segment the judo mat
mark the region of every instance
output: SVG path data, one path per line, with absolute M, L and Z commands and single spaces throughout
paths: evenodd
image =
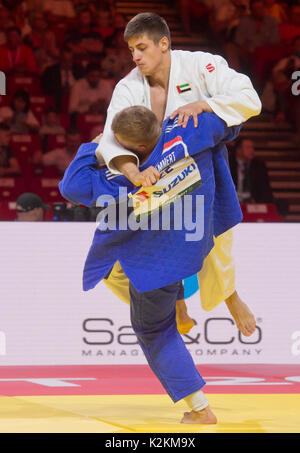
M 300 365 L 248 365 L 205 365 L 197 367 L 207 383 L 204 390 L 212 409 L 218 420 L 217 425 L 189 425 L 180 423 L 183 413 L 188 410 L 184 400 L 174 404 L 168 396 L 147 365 L 25 366 L 18 367 L 12 366 L 0 367 L 0 433 L 203 433 L 300 433 Z

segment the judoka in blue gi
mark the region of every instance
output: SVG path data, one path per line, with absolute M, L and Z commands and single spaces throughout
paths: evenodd
M 83 274 L 83 290 L 90 290 L 109 273 L 115 262 L 119 261 L 130 282 L 130 310 L 132 326 L 150 367 L 174 402 L 184 399 L 192 411 L 184 414 L 182 423 L 216 423 L 216 419 L 202 390 L 205 382 L 199 373 L 177 329 L 176 320 L 176 303 L 183 279 L 193 275 L 201 269 L 203 261 L 213 247 L 215 238 L 240 222 L 242 218 L 240 207 L 226 158 L 226 148 L 224 143 L 232 141 L 239 133 L 241 126 L 228 127 L 225 122 L 212 112 L 199 114 L 197 129 L 190 120 L 185 128 L 177 125 L 177 120 L 166 119 L 161 128 L 154 114 L 147 107 L 133 106 L 120 111 L 111 123 L 116 140 L 123 146 L 138 154 L 141 163 L 140 171 L 154 167 L 161 177 L 152 187 L 137 189 L 122 175 L 114 175 L 107 169 L 100 169 L 95 153 L 98 143 L 81 144 L 76 156 L 66 171 L 59 187 L 62 194 L 68 200 L 90 206 L 104 199 L 110 200 L 96 230 L 86 261 Z M 106 222 L 110 207 L 117 210 L 116 222 Z M 168 229 L 163 226 L 167 211 Z M 187 211 L 191 215 L 187 222 Z

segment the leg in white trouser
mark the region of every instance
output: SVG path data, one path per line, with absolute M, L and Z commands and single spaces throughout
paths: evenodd
M 210 311 L 233 294 L 235 290 L 235 268 L 232 253 L 232 230 L 230 230 L 214 239 L 215 244 L 213 248 L 205 259 L 202 268 L 198 273 L 198 278 L 201 301 L 202 308 L 207 311 Z

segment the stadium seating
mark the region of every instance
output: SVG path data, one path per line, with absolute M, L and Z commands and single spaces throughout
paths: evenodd
M 44 177 L 35 177 L 31 179 L 30 191 L 38 194 L 45 203 L 56 202 L 60 202 L 65 201 L 61 195 L 58 188 L 59 181 L 63 178 L 59 177 L 58 178 L 48 177 L 50 178 Z
M 33 166 L 31 162 L 31 158 L 34 152 L 42 149 L 42 146 L 40 138 L 38 135 L 30 134 L 11 134 L 11 146 L 15 155 L 21 167 L 22 175 L 26 179 L 31 177 L 34 171 Z
M 57 134 L 52 134 L 54 135 L 49 135 L 47 139 L 47 151 L 48 151 L 59 148 L 64 148 L 66 144 L 66 140 L 65 135 Z
M 53 97 L 41 95 L 32 95 L 30 99 L 31 107 L 30 107 L 33 113 L 39 122 L 41 123 L 43 116 L 43 115 L 47 108 L 55 106 L 54 105 Z
M 16 217 L 16 201 L 0 201 L 0 219 L 3 221 L 11 221 L 15 219 Z
M 241 203 L 241 207 L 243 214 L 243 222 L 279 222 L 283 221 L 282 217 L 278 214 L 275 204 L 257 203 Z
M 105 120 L 105 115 L 103 114 L 98 115 L 86 114 L 79 114 L 77 117 L 77 124 L 78 128 L 80 131 L 83 138 L 83 140 L 88 141 L 91 139 L 91 133 L 93 129 L 98 127 L 99 129 L 98 135 L 99 133 L 103 131 Z
M 0 200 L 3 201 L 15 201 L 18 197 L 20 195 L 24 192 L 26 191 L 25 181 L 24 178 L 18 177 L 0 177 Z
M 26 75 L 12 75 L 7 77 L 7 92 L 11 94 L 15 93 L 18 90 L 23 89 L 27 91 L 31 95 L 39 95 L 41 94 L 41 90 L 40 81 L 39 77 L 32 76 Z

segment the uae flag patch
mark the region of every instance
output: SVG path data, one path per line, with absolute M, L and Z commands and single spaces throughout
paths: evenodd
M 186 84 L 178 85 L 176 87 L 179 94 L 189 91 L 193 90 L 192 89 L 190 84 L 188 83 L 184 83 Z

